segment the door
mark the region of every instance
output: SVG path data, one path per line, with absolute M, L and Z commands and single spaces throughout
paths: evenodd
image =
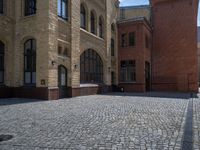
M 68 90 L 67 85 L 67 69 L 63 66 L 61 64 L 58 68 L 58 79 L 59 93 L 59 98 L 66 98 L 68 95 L 67 90 L 68 92 L 67 88 Z
M 150 91 L 151 87 L 151 78 L 150 67 L 150 63 L 149 62 L 145 62 L 145 81 L 146 87 L 146 91 Z

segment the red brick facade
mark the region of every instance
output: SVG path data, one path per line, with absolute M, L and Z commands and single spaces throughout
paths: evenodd
M 198 76 L 197 41 L 197 14 L 198 0 L 151 0 L 152 10 L 152 21 L 150 27 L 145 20 L 140 18 L 129 20 L 120 21 L 118 24 L 119 46 L 119 79 L 120 81 L 121 75 L 121 66 L 120 62 L 123 60 L 136 60 L 136 82 L 131 82 L 123 83 L 119 82 L 119 86 L 124 88 L 124 92 L 131 92 L 146 91 L 145 68 L 145 62 L 147 61 L 151 63 L 151 81 L 150 86 L 152 91 L 168 91 L 191 92 L 198 92 Z M 133 47 L 121 47 L 122 34 L 131 32 L 136 32 L 136 45 Z M 150 44 L 149 49 L 145 49 L 145 38 L 146 34 L 148 37 L 152 37 Z
M 145 62 L 151 62 L 151 38 L 152 40 L 151 30 L 150 26 L 144 18 L 137 18 L 139 19 L 134 19 L 130 20 L 122 21 L 118 23 L 118 31 L 119 39 L 118 37 L 119 49 L 118 61 L 119 63 L 119 86 L 124 89 L 125 92 L 131 92 L 135 91 L 138 92 L 142 92 L 146 91 L 145 70 Z M 121 73 L 121 62 L 125 60 L 134 60 L 136 69 L 135 67 L 136 78 L 134 82 L 123 82 L 121 77 L 123 73 Z M 134 46 L 129 46 L 129 44 L 126 45 L 128 46 L 122 47 L 122 41 L 121 37 L 123 33 L 127 35 L 126 40 L 127 44 L 129 41 L 129 33 L 135 33 L 135 42 Z M 149 42 L 148 43 L 148 48 L 146 48 L 146 42 Z M 147 37 L 147 41 L 146 40 Z
M 197 0 L 153 0 L 152 3 L 153 8 L 152 12 L 153 20 L 153 38 L 152 61 L 152 90 L 171 91 L 192 92 L 190 91 L 197 92 L 198 90 L 198 83 L 197 50 L 197 4 Z

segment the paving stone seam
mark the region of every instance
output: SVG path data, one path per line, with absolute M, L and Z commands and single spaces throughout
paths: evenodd
M 188 103 L 187 109 L 187 113 L 185 117 L 186 117 L 185 121 L 184 130 L 182 142 L 182 148 L 180 149 L 185 150 L 193 150 L 193 97 L 191 93 L 191 97 Z

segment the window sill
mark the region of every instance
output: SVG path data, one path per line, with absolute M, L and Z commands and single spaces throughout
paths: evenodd
M 129 81 L 125 82 L 119 82 L 119 84 L 136 84 L 138 82 L 134 81 L 127 82 Z
M 27 20 L 31 18 L 34 18 L 38 15 L 36 14 L 32 14 L 34 15 L 25 16 L 25 15 L 21 17 L 21 20 Z
M 25 84 L 21 87 L 26 87 L 24 88 L 28 87 L 31 87 L 35 88 L 36 86 L 36 84 Z
M 83 88 L 86 87 L 99 87 L 99 85 L 97 84 L 80 84 L 81 89 L 83 86 Z
M 81 31 L 94 37 L 102 41 L 105 41 L 104 38 L 102 38 L 86 30 L 87 29 L 80 28 Z
M 66 59 L 65 60 L 70 58 L 71 57 L 67 56 L 58 55 L 58 58 L 62 59 Z
M 58 15 L 58 20 L 66 24 L 70 24 L 69 21 L 69 19 L 65 19 L 59 16 Z
M 128 48 L 135 48 L 137 46 L 123 46 L 125 47 L 122 46 L 120 47 L 125 49 Z

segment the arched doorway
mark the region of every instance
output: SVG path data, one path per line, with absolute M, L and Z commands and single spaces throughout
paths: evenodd
M 4 43 L 0 41 L 0 84 L 4 84 L 4 67 L 5 63 L 4 65 L 4 59 L 5 47 Z
M 59 94 L 59 98 L 64 98 L 68 97 L 67 82 L 67 69 L 62 65 L 61 64 L 58 68 L 58 80 Z
M 103 83 L 103 62 L 101 58 L 96 51 L 92 50 L 93 49 L 89 49 L 83 52 L 80 58 L 80 68 L 81 70 L 80 77 L 81 75 L 80 79 L 81 83 Z

